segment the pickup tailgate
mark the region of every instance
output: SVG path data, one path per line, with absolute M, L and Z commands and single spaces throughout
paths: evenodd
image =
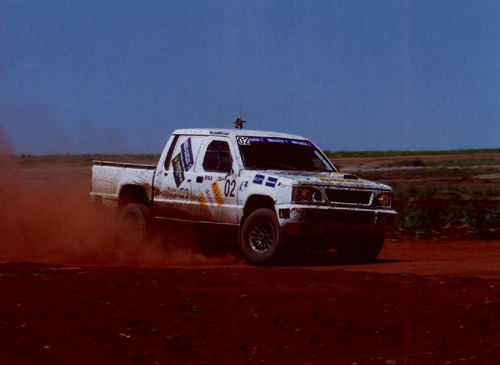
M 118 196 L 121 188 L 126 185 L 131 185 L 143 187 L 150 201 L 151 199 L 153 182 L 156 166 L 154 165 L 138 164 L 104 161 L 93 161 L 92 172 L 91 199 L 98 204 L 103 204 L 107 206 L 116 207 L 118 200 Z

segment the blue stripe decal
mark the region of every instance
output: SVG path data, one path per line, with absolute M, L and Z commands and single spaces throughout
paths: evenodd
M 265 176 L 264 175 L 256 174 L 254 178 L 253 183 L 258 184 L 262 184 L 265 178 Z
M 265 185 L 271 187 L 273 187 L 274 188 L 276 184 L 278 179 L 273 177 L 268 177 Z

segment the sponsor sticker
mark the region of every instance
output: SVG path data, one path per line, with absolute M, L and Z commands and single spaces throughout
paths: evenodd
M 253 180 L 253 183 L 258 184 L 262 184 L 264 181 L 265 177 L 264 175 L 256 174 Z
M 266 186 L 274 188 L 276 185 L 278 179 L 273 177 L 268 177 L 266 182 L 265 184 Z
M 182 163 L 181 159 L 181 155 L 179 152 L 172 160 L 173 169 L 174 175 L 174 179 L 177 187 L 179 187 L 184 180 L 184 172 Z
M 220 191 L 219 183 L 218 181 L 214 181 L 211 185 L 211 189 L 216 202 L 218 205 L 222 205 L 224 201 L 221 190 Z
M 213 204 L 212 194 L 210 189 L 206 189 L 205 192 L 206 197 L 206 201 L 210 204 Z
M 289 144 L 305 146 L 309 147 L 313 147 L 312 143 L 306 140 L 288 138 L 266 137 L 254 136 L 238 136 L 237 141 L 239 145 L 250 145 L 254 143 L 262 143 L 285 144 Z
M 243 191 L 247 189 L 248 185 L 248 181 L 245 181 L 241 182 L 241 183 L 239 187 L 239 191 Z
M 182 160 L 184 167 L 185 171 L 189 171 L 189 169 L 193 166 L 194 162 L 193 154 L 192 151 L 191 138 L 189 138 L 181 144 L 181 150 Z
M 190 198 L 189 197 L 189 193 L 190 193 L 189 189 L 185 188 L 181 188 L 179 189 L 180 195 L 180 197 L 186 199 Z

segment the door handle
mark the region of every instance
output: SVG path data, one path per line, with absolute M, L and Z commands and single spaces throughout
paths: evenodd
M 198 183 L 202 183 L 203 181 L 203 176 L 197 176 L 196 179 L 197 184 Z

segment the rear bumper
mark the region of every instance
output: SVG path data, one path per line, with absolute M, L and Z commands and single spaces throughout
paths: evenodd
M 314 207 L 299 205 L 284 205 L 277 207 L 277 212 L 282 229 L 289 234 L 309 236 L 322 236 L 328 233 L 342 234 L 343 233 L 354 233 L 366 236 L 382 237 L 396 226 L 397 212 L 389 209 L 372 209 L 356 208 L 334 207 Z

